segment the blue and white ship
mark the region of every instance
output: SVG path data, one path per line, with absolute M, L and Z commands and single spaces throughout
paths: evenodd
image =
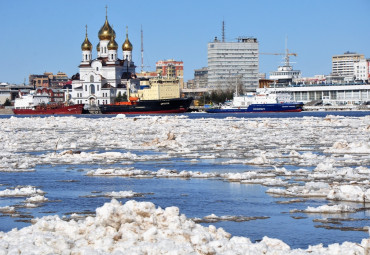
M 298 112 L 302 111 L 303 103 L 290 101 L 290 96 L 287 94 L 283 94 L 269 93 L 265 90 L 259 90 L 254 93 L 248 93 L 245 95 L 239 96 L 235 95 L 233 100 L 225 102 L 225 103 L 218 106 L 206 110 L 206 112 L 211 113 L 242 113 L 265 112 Z

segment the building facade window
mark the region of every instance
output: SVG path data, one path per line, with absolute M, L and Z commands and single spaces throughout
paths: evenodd
M 95 94 L 95 87 L 92 83 L 90 86 L 90 94 Z

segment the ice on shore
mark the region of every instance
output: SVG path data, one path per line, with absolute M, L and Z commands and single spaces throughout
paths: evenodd
M 76 221 L 76 220 L 65 221 L 57 216 L 47 216 L 36 220 L 35 224 L 18 230 L 14 229 L 6 233 L 0 231 L 0 254 L 27 253 L 31 251 L 35 254 L 174 254 L 274 254 L 278 255 L 321 254 L 365 254 L 365 250 L 370 248 L 370 239 L 363 239 L 361 244 L 346 242 L 342 244 L 333 244 L 326 247 L 319 245 L 310 246 L 306 249 L 292 249 L 281 240 L 265 237 L 259 242 L 253 243 L 246 237 L 233 237 L 221 228 L 217 228 L 212 225 L 205 227 L 195 223 L 179 212 L 178 207 L 157 208 L 151 202 L 138 202 L 131 200 L 122 205 L 118 201 L 113 199 L 110 203 L 106 203 L 101 207 L 96 209 L 96 216 Z

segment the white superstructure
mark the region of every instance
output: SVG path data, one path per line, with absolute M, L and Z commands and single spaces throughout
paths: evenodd
M 306 103 L 311 102 L 317 102 L 322 101 L 323 104 L 338 105 L 359 105 L 370 101 L 370 84 L 351 84 L 325 84 L 317 85 L 319 84 L 307 85 L 301 84 L 282 87 L 271 88 L 267 88 L 269 91 L 277 93 L 287 93 L 291 95 L 293 100 L 294 101 Z
M 293 68 L 290 64 L 289 56 L 292 55 L 296 56 L 296 54 L 294 53 L 289 53 L 288 49 L 286 49 L 285 57 L 285 61 L 283 66 L 279 66 L 277 71 L 270 72 L 270 79 L 275 80 L 279 82 L 291 83 L 293 80 L 300 79 L 301 77 L 301 71 L 299 70 L 293 70 Z
M 50 101 L 50 96 L 47 94 L 42 93 L 38 93 L 34 90 L 32 91 L 31 91 L 27 94 L 22 94 L 22 92 L 19 92 L 19 97 L 15 99 L 14 104 L 14 108 L 17 109 L 30 109 L 38 105 L 45 104 L 45 105 L 49 103 Z

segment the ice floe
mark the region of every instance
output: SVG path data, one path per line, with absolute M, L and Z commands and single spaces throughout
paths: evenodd
M 288 187 L 287 189 L 279 188 L 271 188 L 266 191 L 266 192 L 271 194 L 284 196 L 299 197 L 326 197 L 330 189 L 330 188 L 329 184 L 322 182 L 309 182 L 302 186 L 296 186 Z
M 38 164 L 54 164 L 89 165 L 84 169 L 87 176 L 117 176 L 137 178 L 212 178 L 245 184 L 261 184 L 267 186 L 278 186 L 267 190 L 268 194 L 280 196 L 309 198 L 318 197 L 332 201 L 350 201 L 360 203 L 370 203 L 370 142 L 370 116 L 362 117 L 342 117 L 338 116 L 291 118 L 258 118 L 248 119 L 232 117 L 224 119 L 192 119 L 185 116 L 141 116 L 133 118 L 119 115 L 114 118 L 78 118 L 72 117 L 20 118 L 14 117 L 0 119 L 0 171 L 13 172 L 22 172 L 34 171 Z M 197 253 L 226 253 L 226 247 L 248 247 L 249 251 L 265 246 L 263 252 L 273 252 L 272 246 L 280 248 L 278 254 L 288 254 L 289 247 L 275 239 L 264 238 L 260 243 L 252 244 L 247 239 L 234 237 L 227 243 L 222 243 L 221 247 L 203 248 L 203 237 L 201 233 L 192 239 L 202 244 L 198 246 L 187 245 L 183 253 L 195 248 Z M 187 169 L 168 169 L 164 168 L 143 170 L 132 167 L 117 167 L 121 165 L 133 165 L 138 162 L 152 162 L 169 160 L 173 158 L 183 158 L 194 166 L 200 165 L 194 172 Z M 26 206 L 37 206 L 48 199 L 42 196 L 44 192 L 32 186 L 0 190 L 1 197 L 29 197 L 30 201 L 24 201 Z M 324 247 L 314 246 L 307 249 L 313 253 L 347 254 L 364 252 L 359 244 L 345 243 Z M 203 171 L 201 163 L 208 160 L 215 165 L 225 166 L 223 172 L 211 172 Z M 52 240 L 44 241 L 73 250 L 61 235 Z M 77 245 L 90 242 L 85 239 L 78 239 Z M 110 239 L 100 239 L 100 245 L 106 241 L 111 248 Z M 146 236 L 150 241 L 154 233 L 149 231 Z M 235 172 L 229 171 L 228 167 L 239 167 Z M 11 233 L 1 234 L 0 245 L 4 241 L 3 236 Z M 95 249 L 89 246 L 84 253 Z M 54 253 L 53 249 L 45 248 L 50 253 Z M 261 250 L 256 250 L 255 254 L 261 254 Z M 192 240 L 189 235 L 185 235 L 187 239 Z M 150 250 L 150 244 L 144 244 Z
M 130 198 L 139 196 L 143 195 L 141 193 L 137 193 L 132 191 L 132 190 L 128 191 L 117 191 L 119 192 L 113 191 L 114 192 L 105 193 L 105 196 L 115 198 Z
M 295 212 L 314 213 L 351 213 L 356 212 L 356 209 L 344 204 L 341 204 L 337 205 L 324 205 L 317 207 L 310 207 L 310 206 L 303 210 L 299 210 L 295 209 L 290 211 L 291 212 Z
M 45 192 L 40 189 L 36 189 L 35 187 L 30 186 L 26 186 L 24 187 L 17 188 L 11 189 L 7 189 L 0 191 L 0 197 L 25 197 L 34 195 L 39 194 L 44 194 Z
M 0 212 L 3 213 L 10 213 L 15 212 L 15 207 L 11 206 L 3 206 L 5 207 L 0 207 Z
M 320 245 L 310 246 L 306 249 L 292 249 L 281 240 L 265 237 L 259 242 L 253 243 L 246 237 L 233 237 L 222 229 L 211 226 L 205 227 L 195 223 L 179 212 L 178 207 L 157 208 L 151 202 L 143 202 L 129 201 L 122 205 L 115 199 L 96 210 L 96 217 L 91 216 L 77 221 L 73 219 L 65 221 L 57 216 L 47 216 L 36 220 L 33 225 L 20 229 L 14 229 L 6 233 L 0 231 L 0 254 L 26 253 L 41 254 L 274 254 L 278 255 L 283 254 L 340 254 L 344 255 L 351 254 L 364 254 L 370 247 L 370 239 L 363 239 L 360 244 L 347 242 L 340 244 L 332 244 L 327 247 Z
M 341 186 L 336 186 L 332 187 L 327 196 L 327 198 L 331 200 L 344 201 L 361 202 L 365 203 L 366 202 L 370 202 L 370 188 L 366 189 L 359 186 L 353 185 L 343 185 Z

